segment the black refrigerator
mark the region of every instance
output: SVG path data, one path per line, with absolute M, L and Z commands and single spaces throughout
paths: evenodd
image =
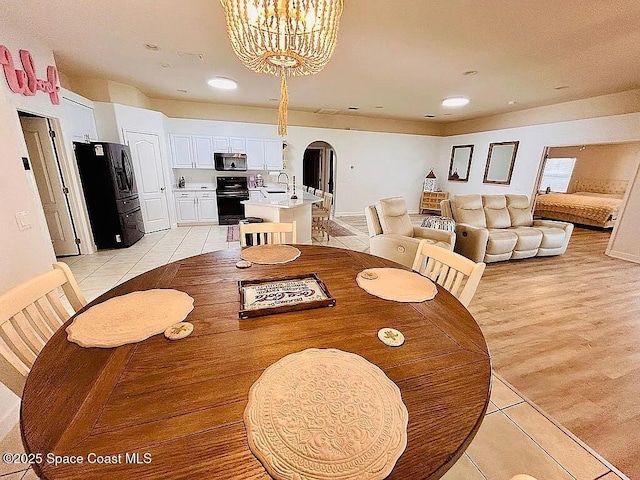
M 132 245 L 144 236 L 144 227 L 136 184 L 131 154 L 128 146 L 119 144 L 102 142 L 82 143 L 74 142 L 75 154 L 95 243 L 99 249 L 128 247 Z

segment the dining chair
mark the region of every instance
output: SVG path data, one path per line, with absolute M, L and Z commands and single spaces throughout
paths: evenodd
M 445 288 L 452 294 L 467 308 L 475 293 L 485 269 L 485 263 L 476 263 L 454 252 L 432 244 L 423 239 L 419 244 L 412 268 Z
M 313 205 L 312 210 L 312 229 L 321 232 L 322 236 L 326 235 L 328 241 L 330 238 L 329 229 L 328 229 L 331 216 L 333 201 L 333 195 L 327 192 L 323 192 L 323 201 L 319 206 Z
M 26 376 L 44 345 L 58 329 L 70 318 L 70 314 L 61 301 L 58 289 L 60 286 L 74 312 L 83 308 L 87 303 L 70 269 L 64 262 L 53 263 L 53 269 L 16 286 L 0 295 L 0 353 L 19 373 Z
M 240 223 L 240 240 L 242 248 L 247 246 L 247 235 L 251 235 L 252 245 L 265 244 L 273 244 L 296 243 L 296 220 L 291 223 L 272 223 L 268 222 L 258 223 L 250 223 L 246 224 Z M 291 242 L 286 242 L 286 234 L 291 233 Z

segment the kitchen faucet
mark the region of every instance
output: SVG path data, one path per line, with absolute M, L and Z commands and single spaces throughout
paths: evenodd
M 287 173 L 285 172 L 281 172 L 278 176 L 277 183 L 280 184 L 283 182 L 280 182 L 280 177 L 281 175 L 285 175 L 286 179 L 286 184 L 285 182 L 286 187 L 286 191 L 289 192 L 289 178 Z

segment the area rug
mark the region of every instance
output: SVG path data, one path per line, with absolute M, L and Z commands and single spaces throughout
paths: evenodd
M 399 389 L 380 368 L 358 355 L 335 349 L 308 349 L 301 352 L 289 354 L 267 368 L 250 389 L 244 419 L 249 447 L 275 480 L 327 480 L 331 479 L 354 480 L 382 480 L 390 474 L 407 444 L 408 413 Z
M 328 232 L 331 237 L 350 236 L 355 236 L 356 234 L 344 227 L 340 225 L 332 220 L 329 220 Z
M 227 242 L 232 242 L 239 241 L 240 239 L 240 234 L 239 225 L 230 225 L 228 226 L 227 235 Z
M 144 291 L 139 291 L 112 298 L 91 308 L 77 316 L 67 328 L 68 340 L 83 347 L 91 347 L 110 348 L 142 341 L 152 336 L 163 332 L 169 327 L 184 320 L 193 309 L 194 299 L 183 292 L 171 289 L 153 289 Z
M 374 268 L 364 270 L 357 275 L 356 279 L 358 286 L 367 292 L 373 295 L 386 300 L 401 302 L 408 302 L 417 303 L 433 299 L 437 293 L 437 289 L 433 282 L 427 278 L 417 273 L 399 269 L 391 268 Z

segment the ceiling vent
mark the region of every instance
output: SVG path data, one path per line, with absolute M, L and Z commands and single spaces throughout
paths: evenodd
M 339 113 L 339 111 L 340 110 L 336 109 L 323 108 L 318 110 L 314 113 L 322 114 L 326 114 L 333 115 Z
M 179 52 L 176 52 L 178 57 L 187 60 L 196 61 L 200 61 L 204 59 L 204 54 L 198 53 L 183 52 L 177 51 Z

